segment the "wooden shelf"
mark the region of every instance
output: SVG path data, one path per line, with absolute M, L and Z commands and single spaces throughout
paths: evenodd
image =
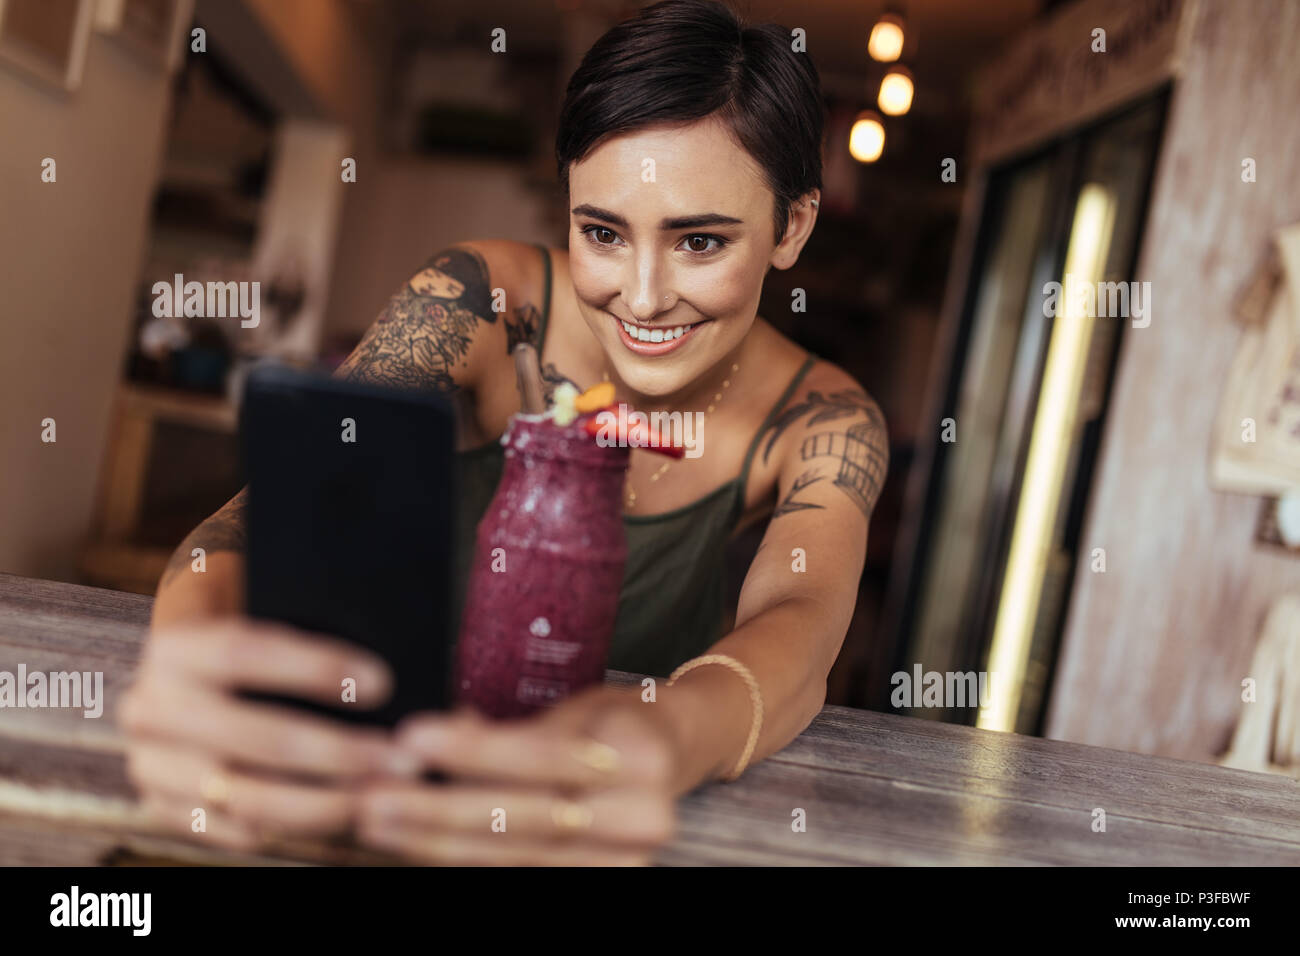
M 124 414 L 146 417 L 153 421 L 167 421 L 231 433 L 237 431 L 238 409 L 234 404 L 223 397 L 204 395 L 166 387 L 127 382 L 120 384 L 118 392 Z
M 167 548 L 139 543 L 143 499 L 156 426 L 163 423 L 178 424 L 224 434 L 235 434 L 239 423 L 236 405 L 222 397 L 197 394 L 165 387 L 126 382 L 119 384 L 112 426 L 103 468 L 94 522 L 95 538 L 83 549 L 80 566 L 89 583 L 151 595 L 171 553 Z

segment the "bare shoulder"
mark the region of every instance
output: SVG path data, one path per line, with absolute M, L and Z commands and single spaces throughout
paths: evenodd
M 795 398 L 810 396 L 814 392 L 824 396 L 836 396 L 884 419 L 878 405 L 860 382 L 839 366 L 825 359 L 817 357 L 795 393 Z
M 541 313 L 546 304 L 546 263 L 537 245 L 516 240 L 487 239 L 462 242 L 459 247 L 472 251 L 481 257 L 487 275 L 493 310 L 501 316 L 501 340 L 499 344 L 503 354 L 507 354 L 521 341 L 537 343 Z M 551 260 L 556 256 L 554 250 L 548 250 Z
M 496 239 L 476 239 L 456 243 L 454 247 L 471 251 L 481 259 L 494 286 L 505 291 L 508 298 L 511 291 L 521 294 L 530 292 L 534 286 L 540 291 L 544 269 L 541 253 L 536 245 L 524 241 Z

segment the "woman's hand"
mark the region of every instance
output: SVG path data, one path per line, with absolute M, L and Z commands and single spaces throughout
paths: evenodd
M 428 770 L 442 771 L 452 779 L 441 784 L 394 781 L 373 782 L 364 787 L 356 836 L 362 842 L 424 863 L 527 865 L 636 865 L 649 863 L 656 848 L 672 839 L 675 823 L 675 787 L 681 746 L 660 707 L 640 701 L 640 691 L 599 686 L 582 692 L 531 719 L 491 722 L 470 709 L 411 717 L 398 728 L 397 741 Z
M 387 665 L 363 650 L 337 640 L 236 616 L 159 629 L 151 635 L 134 683 L 119 707 L 118 722 L 127 735 L 128 773 L 151 817 L 168 829 L 193 834 L 196 808 L 204 809 L 205 829 L 198 836 L 230 849 L 256 850 L 268 835 L 321 835 L 347 831 L 355 821 L 360 781 L 374 775 L 412 774 L 419 769 L 410 755 L 396 747 L 386 730 L 355 727 L 288 708 L 238 698 L 238 688 L 286 694 L 338 705 L 346 677 L 356 680 L 356 700 L 378 707 L 391 691 Z

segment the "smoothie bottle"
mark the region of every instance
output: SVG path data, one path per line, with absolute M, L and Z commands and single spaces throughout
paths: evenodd
M 599 444 L 577 419 L 560 426 L 550 414 L 514 415 L 504 436 L 505 464 L 500 484 L 479 525 L 459 637 L 456 682 L 458 699 L 493 718 L 522 717 L 603 679 L 610 638 L 614 629 L 626 555 L 626 542 L 622 518 L 622 491 L 630 448 Z

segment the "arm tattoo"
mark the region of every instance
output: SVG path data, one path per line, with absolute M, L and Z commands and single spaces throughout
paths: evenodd
M 775 518 L 791 512 L 807 509 L 824 509 L 825 506 L 809 502 L 796 500 L 795 496 L 809 485 L 821 480 L 823 476 L 819 475 L 813 470 L 809 470 L 802 473 L 795 481 L 786 497 L 774 511 L 772 517 Z
M 889 456 L 886 426 L 878 405 L 859 390 L 846 390 L 832 395 L 829 401 L 816 392 L 810 392 L 807 400 L 790 411 L 802 415 L 814 410 L 808 424 L 834 420 L 848 415 L 865 416 L 865 420 L 857 422 L 843 431 L 829 430 L 815 433 L 805 437 L 800 447 L 800 460 L 807 461 L 821 457 L 838 458 L 839 468 L 833 483 L 869 518 L 879 497 L 888 470 Z M 773 518 L 807 505 L 792 501 L 794 493 L 812 482 L 803 480 L 811 472 L 805 472 L 780 507 L 774 512 Z M 784 416 L 773 426 L 782 430 L 795 419 Z
M 540 314 L 535 306 L 530 303 L 526 303 L 514 310 L 515 317 L 513 322 L 508 316 L 505 320 L 507 335 L 507 352 L 512 355 L 516 345 L 522 342 L 529 342 L 538 349 L 539 359 L 543 344 L 540 340 L 539 331 Z M 548 405 L 552 402 L 555 387 L 562 383 L 569 383 L 581 393 L 582 389 L 575 383 L 560 372 L 554 362 L 542 364 L 541 372 L 544 398 Z
M 227 551 L 244 552 L 246 547 L 246 517 L 248 490 L 246 486 L 229 502 L 195 528 L 177 548 L 169 560 L 159 583 L 164 584 L 191 564 L 193 548 L 202 548 L 206 552 Z
M 888 464 L 888 447 L 884 440 L 884 428 L 871 419 L 850 426 L 846 432 L 823 432 L 812 435 L 805 439 L 801 447 L 801 458 L 805 461 L 817 456 L 839 457 L 840 465 L 834 484 L 847 494 L 868 518 L 881 491 Z
M 539 314 L 535 306 L 528 303 L 515 309 L 515 319 L 513 323 L 508 316 L 504 319 L 507 333 L 507 353 L 512 355 L 516 345 L 526 342 L 537 346 L 537 337 Z
M 845 389 L 825 396 L 819 391 L 810 391 L 804 400 L 782 412 L 770 427 L 774 430 L 764 449 L 763 458 L 765 464 L 772 449 L 782 433 L 793 423 L 807 414 L 813 413 L 806 424 L 812 425 L 847 417 L 869 409 L 871 401 L 862 389 Z
M 437 254 L 395 294 L 353 353 L 338 370 L 339 377 L 358 382 L 410 388 L 431 388 L 445 393 L 457 390 L 452 371 L 468 352 L 479 322 L 495 323 L 488 269 L 482 257 L 474 250 L 455 248 Z

